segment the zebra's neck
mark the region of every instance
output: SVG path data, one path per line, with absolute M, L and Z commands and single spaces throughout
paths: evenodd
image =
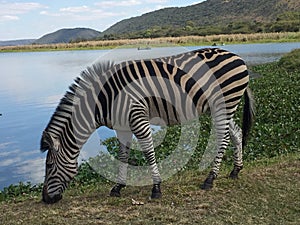
M 101 125 L 105 125 L 106 119 L 104 113 L 105 113 L 102 109 L 102 104 L 98 99 L 100 91 L 103 87 L 103 83 L 105 82 L 106 72 L 112 67 L 113 63 L 109 62 L 102 62 L 104 63 L 99 63 L 87 68 L 86 70 L 82 72 L 80 77 L 76 78 L 74 83 L 70 86 L 69 90 L 61 100 L 46 129 L 53 137 L 59 139 L 62 147 L 66 152 L 66 154 L 71 151 L 74 154 L 78 156 L 79 152 L 83 145 L 94 131 Z

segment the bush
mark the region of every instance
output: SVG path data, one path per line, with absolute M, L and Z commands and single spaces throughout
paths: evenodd
M 278 64 L 280 67 L 289 71 L 300 71 L 300 49 L 296 49 L 291 52 L 285 55 L 280 59 Z

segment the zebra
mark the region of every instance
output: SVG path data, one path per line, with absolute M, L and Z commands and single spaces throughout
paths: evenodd
M 248 85 L 249 81 L 249 76 L 246 64 L 239 56 L 229 51 L 217 48 L 204 48 L 166 57 L 136 60 L 129 60 L 118 63 L 110 62 L 99 62 L 87 67 L 69 88 L 57 107 L 42 135 L 40 151 L 47 152 L 45 170 L 45 177 L 42 194 L 43 201 L 47 203 L 54 203 L 60 200 L 63 192 L 77 172 L 78 166 L 77 160 L 82 147 L 93 132 L 102 125 L 115 130 L 120 143 L 120 148 L 118 158 L 120 162 L 118 178 L 116 183 L 110 192 L 110 196 L 121 197 L 121 189 L 126 186 L 126 177 L 130 147 L 133 135 L 136 137 L 150 166 L 153 183 L 151 198 L 161 198 L 162 194 L 160 185 L 162 181 L 156 162 L 150 126 L 151 118 L 160 117 L 168 125 L 178 124 L 195 118 L 206 112 L 210 112 L 215 130 L 217 150 L 210 172 L 201 187 L 203 189 L 211 189 L 218 174 L 224 152 L 231 138 L 234 146 L 234 168 L 230 174 L 230 178 L 237 178 L 240 171 L 243 167 L 242 152 L 254 118 L 254 98 Z M 244 96 L 243 119 L 242 130 L 235 122 L 233 117 L 243 96 Z

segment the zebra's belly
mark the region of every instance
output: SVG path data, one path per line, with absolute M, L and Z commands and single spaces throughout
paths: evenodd
M 157 108 L 153 109 L 149 108 L 149 115 L 147 115 L 147 119 L 151 125 L 160 126 L 165 126 L 182 124 L 194 119 L 197 118 L 197 114 L 194 113 L 196 112 L 191 112 L 187 113 L 182 111 L 174 110 L 165 111 L 157 110 Z M 125 131 L 130 130 L 130 125 L 129 116 L 130 112 L 129 110 L 125 110 L 120 113 L 114 114 L 111 119 L 112 120 L 108 120 L 106 126 L 111 129 L 117 130 L 121 130 Z

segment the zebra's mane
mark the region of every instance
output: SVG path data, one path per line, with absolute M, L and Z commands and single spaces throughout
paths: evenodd
M 87 88 L 92 88 L 92 84 L 95 83 L 99 83 L 104 81 L 102 80 L 106 80 L 107 76 L 107 72 L 113 67 L 114 63 L 115 62 L 109 61 L 99 61 L 86 68 L 86 69 L 81 72 L 80 76 L 75 79 L 73 84 L 69 87 L 69 89 L 63 98 L 61 102 L 62 103 L 68 103 L 68 102 L 72 104 L 74 100 L 74 95 L 79 92 L 86 91 Z
M 72 112 L 74 106 L 78 100 L 78 96 L 84 96 L 87 90 L 95 87 L 92 85 L 96 83 L 101 85 L 102 82 L 107 79 L 108 75 L 107 72 L 116 64 L 112 61 L 97 61 L 97 62 L 88 67 L 84 70 L 81 73 L 76 79 L 75 77 L 74 83 L 70 85 L 69 89 L 62 98 L 50 120 L 50 121 L 46 129 L 47 131 L 51 126 L 55 126 L 55 124 L 52 124 L 54 118 L 62 115 L 66 118 L 67 112 Z

